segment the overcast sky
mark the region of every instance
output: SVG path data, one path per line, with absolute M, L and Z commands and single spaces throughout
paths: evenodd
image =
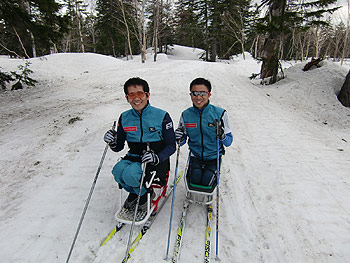
M 342 5 L 343 7 L 336 12 L 333 16 L 336 21 L 344 21 L 344 24 L 348 17 L 348 4 L 350 0 L 338 0 L 338 5 Z

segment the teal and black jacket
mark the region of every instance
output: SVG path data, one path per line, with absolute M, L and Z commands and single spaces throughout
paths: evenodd
M 181 144 L 184 145 L 188 136 L 188 144 L 192 155 L 194 155 L 198 160 L 206 161 L 216 159 L 217 155 L 217 147 L 216 128 L 215 124 L 217 119 L 222 125 L 224 124 L 223 117 L 226 112 L 225 110 L 219 107 L 213 105 L 209 103 L 205 108 L 201 110 L 193 106 L 187 109 L 183 112 L 181 117 L 180 124 L 185 126 L 185 132 L 186 136 L 184 140 Z M 224 154 L 224 145 L 229 146 L 232 142 L 232 136 L 231 132 L 227 132 L 225 141 L 220 141 L 219 146 L 219 152 L 220 156 Z M 230 131 L 229 126 L 228 129 Z
M 169 114 L 165 111 L 155 107 L 153 107 L 149 104 L 142 110 L 141 114 L 137 111 L 133 109 L 127 110 L 121 114 L 118 121 L 117 134 L 117 145 L 111 149 L 116 152 L 121 151 L 124 147 L 126 140 L 129 148 L 128 155 L 136 157 L 141 157 L 144 152 L 147 148 L 147 142 L 149 142 L 152 150 L 158 155 L 159 161 L 161 163 L 169 158 L 175 151 L 176 146 L 175 143 L 175 137 L 172 120 Z

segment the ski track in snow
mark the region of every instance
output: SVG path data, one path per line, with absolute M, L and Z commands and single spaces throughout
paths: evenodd
M 61 262 L 65 261 L 104 148 L 103 135 L 124 110 L 130 109 L 123 96 L 122 85 L 129 77 L 140 76 L 149 82 L 151 89 L 151 104 L 169 111 L 176 126 L 182 111 L 191 105 L 188 87 L 193 78 L 201 76 L 209 79 L 213 85 L 211 102 L 226 109 L 229 113 L 234 142 L 223 158 L 220 186 L 220 213 L 219 256 L 223 262 L 349 262 L 350 186 L 349 171 L 350 111 L 336 104 L 332 90 L 347 73 L 326 63 L 324 72 L 316 79 L 317 70 L 300 74 L 296 65 L 286 72 L 291 76 L 271 87 L 258 85 L 248 79 L 250 74 L 259 70 L 259 66 L 252 59 L 215 63 L 176 59 L 159 54 L 157 63 L 149 62 L 143 65 L 138 61 L 123 61 L 91 54 L 77 54 L 64 56 L 48 56 L 47 60 L 33 60 L 33 68 L 38 79 L 43 81 L 36 88 L 13 92 L 0 92 L 1 114 L 0 133 L 1 211 L 0 216 L 1 250 L 0 255 L 4 262 Z M 121 262 L 125 254 L 130 227 L 125 227 L 102 248 L 100 244 L 115 224 L 113 217 L 120 203 L 118 188 L 110 172 L 117 159 L 126 153 L 108 152 L 105 160 L 70 262 Z M 133 254 L 129 262 L 163 262 L 166 253 L 171 197 Z M 192 204 L 188 213 L 180 258 L 181 262 L 203 262 L 206 217 L 205 208 Z M 185 193 L 183 181 L 177 186 L 170 249 L 171 256 Z M 184 169 L 188 151 L 186 146 L 181 148 L 179 171 Z M 15 69 L 16 62 L 0 57 L 9 70 Z M 211 254 L 215 256 L 215 220 L 214 216 Z M 171 158 L 172 168 L 169 180 L 173 181 L 175 154 Z M 82 118 L 71 125 L 68 121 L 76 117 Z M 134 238 L 141 228 L 135 227 Z
M 248 214 L 247 218 L 240 218 L 239 224 L 231 226 L 240 230 L 226 235 L 232 245 L 239 248 L 249 240 L 252 244 L 244 247 L 251 250 L 233 249 L 229 244 L 225 251 L 238 253 L 231 254 L 231 258 L 235 259 L 239 262 L 273 262 L 277 259 L 281 262 L 338 262 L 346 260 L 346 249 L 336 250 L 334 243 L 348 241 L 339 239 L 342 229 L 349 230 L 349 208 L 343 193 L 349 191 L 348 171 L 341 169 L 343 162 L 350 164 L 342 152 L 337 151 L 338 140 L 328 134 L 322 133 L 317 128 L 285 111 L 276 107 L 275 102 L 254 87 L 248 86 L 236 76 L 230 80 L 224 80 L 230 74 L 224 70 L 216 71 L 224 74 L 218 78 L 223 82 L 218 84 L 222 89 L 219 94 L 233 99 L 227 104 L 221 105 L 230 112 L 231 126 L 237 140 L 235 146 L 241 151 L 237 154 L 229 153 L 224 159 L 224 163 L 232 159 L 232 164 L 229 175 L 223 174 L 226 178 L 222 178 L 223 191 L 227 191 L 231 194 L 222 194 L 224 204 L 228 205 L 228 211 L 232 211 L 234 207 L 244 209 L 236 212 L 238 217 Z M 242 201 L 246 200 L 246 206 L 242 207 L 241 202 L 230 202 L 231 196 L 238 196 L 237 189 L 243 196 Z M 245 93 L 239 92 L 240 85 L 246 88 Z M 242 231 L 241 223 L 246 224 L 247 231 Z M 239 236 L 248 232 L 242 240 L 234 237 Z M 251 98 L 254 98 L 253 115 L 251 107 Z M 333 172 L 336 176 L 329 179 Z M 315 207 L 314 199 L 318 199 Z M 223 216 L 224 220 L 230 217 Z M 313 248 L 317 245 L 319 250 Z M 253 139 L 259 137 L 258 141 Z

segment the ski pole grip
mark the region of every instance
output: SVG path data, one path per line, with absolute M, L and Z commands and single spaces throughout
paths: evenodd
M 147 149 L 146 147 L 147 152 L 151 151 L 150 142 L 148 141 L 146 143 L 147 145 Z
M 219 128 L 219 123 L 218 119 L 215 119 L 216 133 L 216 137 L 219 138 L 219 130 L 220 126 Z
M 115 130 L 116 125 L 116 121 L 113 122 L 112 130 Z

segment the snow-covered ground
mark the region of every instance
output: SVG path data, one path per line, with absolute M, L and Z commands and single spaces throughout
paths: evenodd
M 200 50 L 176 46 L 170 55 L 158 54 L 158 62 L 153 62 L 151 53 L 147 62 L 142 64 L 139 57 L 128 61 L 95 54 L 57 54 L 31 60 L 32 77 L 39 81 L 35 88 L 0 92 L 0 190 L 0 248 L 1 262 L 65 262 L 83 209 L 105 147 L 103 136 L 123 111 L 130 108 L 124 97 L 122 86 L 129 77 L 138 76 L 147 79 L 151 88 L 151 104 L 168 111 L 176 124 L 182 111 L 191 105 L 188 88 L 190 81 L 199 76 L 209 79 L 213 86 L 212 103 L 227 109 L 235 141 L 227 150 L 223 160 L 220 188 L 220 217 L 219 254 L 222 262 L 338 262 L 350 262 L 350 109 L 343 107 L 336 98 L 350 65 L 342 66 L 326 61 L 322 67 L 304 73 L 301 69 L 305 63 L 296 64 L 285 70 L 287 78 L 271 86 L 260 86 L 258 80 L 249 81 L 250 74 L 259 72 L 260 65 L 248 56 L 244 61 L 240 55 L 227 62 L 207 63 L 199 60 Z M 113 228 L 115 224 L 113 216 L 120 203 L 117 184 L 113 180 L 111 169 L 118 159 L 125 154 L 126 150 L 120 153 L 108 152 L 72 255 L 70 262 L 120 262 L 124 256 L 130 228 L 124 228 L 105 246 L 100 249 L 100 243 Z M 170 210 L 170 201 L 160 213 L 152 227 L 132 255 L 130 262 L 163 262 L 166 250 Z M 195 205 L 190 207 L 181 253 L 181 262 L 203 262 L 205 218 L 204 207 Z M 185 191 L 182 180 L 177 188 L 171 244 L 172 249 Z M 6 71 L 15 70 L 22 61 L 0 56 L 0 66 Z M 187 155 L 187 147 L 181 147 L 180 170 L 184 168 Z M 172 155 L 171 182 L 174 175 L 175 155 Z M 212 237 L 212 250 L 215 255 L 215 233 Z

